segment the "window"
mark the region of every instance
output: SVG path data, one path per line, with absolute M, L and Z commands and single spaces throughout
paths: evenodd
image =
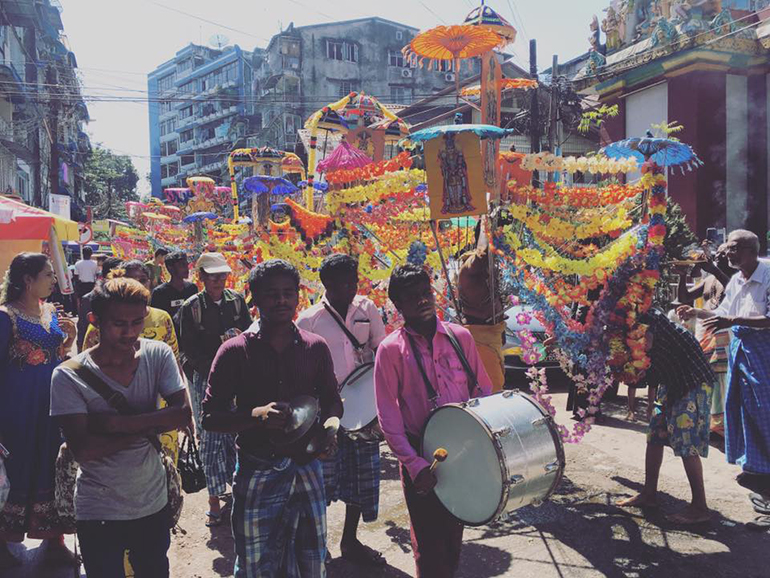
M 173 73 L 158 79 L 158 88 L 159 92 L 164 92 L 173 88 L 173 84 L 175 79 L 175 75 Z
M 177 64 L 177 72 L 180 76 L 187 71 L 191 70 L 193 66 L 192 65 L 192 58 L 187 58 Z
M 161 179 L 167 179 L 165 178 L 176 176 L 179 172 L 179 165 L 178 161 L 174 161 L 174 162 L 166 164 L 161 164 Z
M 167 156 L 176 155 L 178 148 L 178 139 L 174 139 L 169 141 L 161 143 L 161 156 Z
M 353 43 L 346 42 L 335 40 L 327 40 L 327 58 L 335 60 L 342 60 L 352 62 L 358 62 L 358 45 Z
M 160 101 L 159 104 L 159 110 L 160 114 L 163 114 L 171 112 L 173 105 L 174 104 L 170 101 Z
M 401 31 L 396 31 L 396 40 L 403 40 L 403 32 Z
M 177 118 L 171 118 L 171 119 L 164 121 L 160 123 L 160 136 L 164 136 L 171 133 L 175 132 L 177 124 Z
M 392 103 L 403 104 L 411 104 L 412 100 L 413 92 L 412 88 L 400 86 L 390 86 L 390 98 Z
M 195 156 L 193 155 L 185 155 L 181 156 L 181 163 L 180 161 L 181 166 L 185 166 L 196 163 L 195 162 Z
M 193 129 L 187 129 L 189 130 L 181 131 L 179 141 L 183 143 L 193 140 L 194 136 L 194 134 Z
M 443 60 L 439 60 L 438 63 L 438 70 L 441 72 L 446 72 L 450 71 L 451 61 Z
M 358 81 L 353 80 L 340 81 L 339 92 L 339 96 L 342 97 L 349 95 L 352 92 L 358 92 Z
M 182 94 L 192 94 L 195 90 L 195 81 L 191 81 L 184 84 L 179 87 L 179 92 Z
M 181 109 L 179 113 L 179 118 L 181 119 L 185 119 L 191 117 L 193 114 L 193 107 L 194 106 L 190 105 Z
M 392 67 L 405 67 L 403 54 L 399 51 L 395 50 L 388 50 L 388 65 Z

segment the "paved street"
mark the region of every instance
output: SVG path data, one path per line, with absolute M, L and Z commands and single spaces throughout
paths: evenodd
M 466 529 L 459 577 L 470 578 L 513 576 L 535 576 L 539 578 L 594 577 L 710 576 L 751 578 L 768 575 L 762 548 L 767 545 L 767 536 L 749 531 L 742 525 L 754 516 L 746 496 L 748 492 L 733 482 L 738 469 L 725 463 L 723 452 L 714 446 L 704 466 L 707 493 L 714 517 L 712 522 L 686 531 L 667 522 L 662 514 L 681 508 L 690 497 L 681 461 L 667 451 L 661 474 L 661 511 L 644 513 L 638 509 L 624 510 L 613 505 L 616 500 L 639 488 L 643 478 L 644 424 L 622 421 L 625 407 L 624 389 L 618 401 L 605 405 L 608 417 L 605 423 L 592 429 L 581 444 L 567 446 L 568 464 L 565 479 L 556 496 L 542 507 L 519 509 L 511 519 L 487 527 Z M 406 511 L 402 497 L 395 459 L 386 450 L 383 461 L 383 481 L 379 521 L 360 527 L 363 542 L 384 552 L 389 566 L 378 572 L 355 566 L 337 557 L 345 509 L 338 503 L 329 508 L 329 531 L 331 551 L 335 558 L 329 567 L 330 578 L 351 578 L 363 576 L 405 577 L 414 575 Z M 171 553 L 172 577 L 209 578 L 232 575 L 232 540 L 227 526 L 209 530 L 203 525 L 206 497 L 204 492 L 188 496 L 180 533 L 174 537 Z M 72 578 L 73 572 L 55 571 L 32 565 L 3 577 Z M 566 393 L 555 393 L 554 402 L 559 409 L 564 408 Z M 28 558 L 35 557 L 37 542 L 26 543 Z M 559 420 L 568 417 L 560 410 Z

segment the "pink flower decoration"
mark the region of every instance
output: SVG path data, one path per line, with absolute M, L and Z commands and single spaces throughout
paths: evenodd
M 532 317 L 529 313 L 523 312 L 519 312 L 516 316 L 516 322 L 522 325 L 527 325 L 532 321 Z

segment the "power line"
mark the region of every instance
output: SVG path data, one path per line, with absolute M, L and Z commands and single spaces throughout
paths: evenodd
M 419 4 L 423 6 L 426 10 L 440 21 L 445 25 L 446 25 L 446 21 L 429 7 L 422 1 L 424 0 L 418 0 Z
M 153 0 L 144 0 L 148 3 L 165 9 L 206 23 L 234 32 L 248 36 L 256 39 L 269 41 L 270 39 L 252 34 L 252 33 L 241 30 L 204 18 L 176 8 L 174 8 Z

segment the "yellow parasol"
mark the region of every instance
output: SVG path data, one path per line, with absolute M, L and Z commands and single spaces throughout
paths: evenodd
M 146 212 L 142 214 L 144 215 L 143 216 L 149 219 L 158 220 L 158 221 L 171 220 L 171 217 L 169 216 L 158 213 L 150 212 Z
M 535 88 L 538 86 L 538 81 L 524 78 L 504 78 L 501 82 L 501 90 L 503 91 L 515 89 L 522 89 L 527 90 Z M 481 85 L 468 86 L 463 88 L 460 94 L 465 97 L 472 96 L 478 96 L 481 92 Z

